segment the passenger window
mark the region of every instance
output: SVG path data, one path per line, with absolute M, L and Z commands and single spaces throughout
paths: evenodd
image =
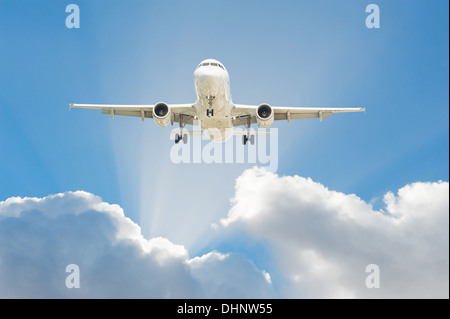
M 218 66 L 218 64 L 216 63 L 211 63 L 211 66 Z

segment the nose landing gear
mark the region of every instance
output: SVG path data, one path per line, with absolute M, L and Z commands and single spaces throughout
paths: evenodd
M 215 98 L 215 96 L 208 96 L 210 95 L 206 96 L 207 100 L 208 100 L 209 108 L 206 112 L 208 117 L 214 116 L 214 110 L 212 108 L 213 101 Z

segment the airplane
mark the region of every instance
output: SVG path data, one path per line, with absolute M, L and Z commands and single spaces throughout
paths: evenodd
M 115 115 L 140 117 L 143 122 L 145 118 L 153 118 L 157 125 L 165 127 L 169 124 L 179 123 L 180 133 L 175 135 L 175 143 L 187 143 L 187 134 L 194 134 L 199 132 L 218 142 L 224 141 L 234 134 L 233 128 L 237 126 L 245 126 L 247 131 L 242 134 L 242 142 L 245 146 L 249 142 L 254 145 L 256 131 L 250 131 L 251 124 L 257 123 L 259 127 L 268 128 L 273 124 L 274 120 L 285 120 L 289 122 L 294 119 L 319 118 L 321 122 L 323 118 L 331 117 L 333 113 L 366 111 L 361 107 L 354 108 L 328 107 L 288 107 L 272 106 L 266 103 L 258 105 L 245 105 L 233 103 L 230 90 L 230 80 L 228 72 L 222 63 L 214 59 L 206 59 L 199 64 L 194 72 L 194 84 L 197 98 L 194 103 L 184 104 L 168 104 L 164 102 L 160 102 L 153 105 L 118 105 L 96 104 L 70 104 L 69 107 L 101 110 L 103 114 L 109 114 L 113 119 Z M 191 125 L 197 125 L 201 126 L 201 131 L 190 131 L 184 130 L 186 124 Z

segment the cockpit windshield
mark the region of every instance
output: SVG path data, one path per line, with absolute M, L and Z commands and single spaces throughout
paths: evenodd
M 196 67 L 199 68 L 205 66 L 210 66 L 219 67 L 224 70 L 225 70 L 224 66 L 222 64 L 213 62 L 205 62 L 198 65 L 200 66 Z

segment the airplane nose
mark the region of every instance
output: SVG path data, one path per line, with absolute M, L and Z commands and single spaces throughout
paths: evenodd
M 214 77 L 210 74 L 201 74 L 197 77 L 197 81 L 199 85 L 203 87 L 209 83 L 211 83 L 214 79 Z
M 201 70 L 200 72 L 196 72 L 195 78 L 196 77 L 197 82 L 200 87 L 204 87 L 210 85 L 217 85 L 220 80 L 220 78 L 217 74 L 217 73 L 207 70 Z

